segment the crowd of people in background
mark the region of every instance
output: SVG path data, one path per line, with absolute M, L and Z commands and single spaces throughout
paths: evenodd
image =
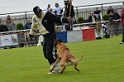
M 11 31 L 15 31 L 17 29 L 16 26 L 16 25 L 14 21 L 10 16 L 11 15 L 7 15 L 6 19 L 1 21 L 0 30 L 0 32 Z
M 11 31 L 16 31 L 17 29 L 16 24 L 12 18 L 11 19 L 10 15 L 7 15 L 6 19 L 1 21 L 0 28 L 0 32 Z M 27 19 L 27 23 L 24 25 L 24 29 L 30 29 L 31 28 L 31 24 L 32 24 L 30 20 L 31 19 Z
M 58 4 L 60 3 L 55 3 L 54 8 L 51 7 L 51 4 L 48 4 L 46 9 L 45 10 L 46 12 L 50 12 L 55 15 L 57 16 L 61 16 L 60 17 L 64 15 L 67 17 L 69 14 L 70 4 L 66 5 L 68 6 L 65 5 L 65 7 L 62 7 Z M 14 21 L 10 16 L 9 14 L 4 21 L 3 19 L 1 22 L 0 28 L 0 32 L 9 31 L 13 31 L 17 29 L 16 27 L 16 23 L 15 25 Z M 88 22 L 94 22 L 98 21 L 102 19 L 102 15 L 101 10 L 97 9 L 99 8 L 97 6 L 95 10 L 91 10 L 90 12 L 90 16 L 88 18 Z M 110 14 L 110 21 L 112 23 L 111 21 L 114 20 L 120 19 L 120 16 L 117 10 L 118 9 L 113 9 L 112 6 L 108 6 L 110 7 L 108 8 L 106 14 Z M 66 24 L 64 29 L 67 30 L 72 30 L 73 28 L 73 24 L 75 16 L 74 8 L 72 4 L 72 6 L 70 15 L 72 19 L 72 21 L 70 23 Z M 30 20 L 31 19 L 27 19 L 27 23 L 24 25 L 24 29 L 29 29 L 31 28 L 31 24 L 32 24 Z M 56 24 L 59 25 L 63 25 L 61 24 Z M 69 25 L 71 26 L 68 26 Z
M 60 3 L 55 3 L 54 7 L 52 8 L 51 9 L 51 4 L 48 4 L 46 9 L 45 10 L 46 12 L 50 12 L 55 15 L 61 17 L 64 13 L 66 17 L 69 15 L 69 8 L 70 10 L 69 6 L 70 7 L 68 2 L 66 10 L 67 11 L 65 14 L 64 7 L 62 7 L 58 4 Z M 16 25 L 14 21 L 11 17 L 12 16 L 8 15 L 7 16 L 5 20 L 1 20 L 0 28 L 0 32 L 10 31 L 14 31 L 18 29 L 17 28 Z M 24 24 L 24 29 L 30 29 L 31 27 L 32 21 L 29 19 L 27 19 L 25 26 Z M 72 4 L 71 12 L 72 12 L 70 16 L 72 17 L 72 20 L 74 17 L 74 9 Z M 73 20 L 72 22 L 68 24 L 71 26 L 69 28 L 65 28 L 65 30 L 67 30 L 73 27 L 72 26 L 73 22 L 72 24 Z M 58 23 L 55 25 L 62 25 L 62 23 Z
M 48 12 L 50 12 L 59 17 L 63 16 L 66 17 L 70 16 L 72 18 L 71 22 L 67 23 L 64 24 L 64 28 L 62 29 L 67 30 L 73 30 L 73 22 L 75 15 L 74 8 L 72 4 L 71 5 L 70 7 L 70 2 L 66 3 L 65 1 L 65 8 L 63 8 L 58 4 L 60 3 L 55 3 L 55 7 L 53 8 L 52 9 L 50 4 L 49 3 L 46 9 L 44 9 Z M 62 25 L 62 23 L 58 23 L 55 25 Z
M 115 32 L 116 36 L 118 36 L 118 30 L 120 23 L 120 17 L 121 17 L 117 10 L 118 9 L 113 9 L 112 6 L 108 6 L 110 7 L 108 8 L 106 14 L 109 14 L 109 24 L 108 22 L 110 32 L 108 33 L 112 36 L 113 36 L 113 32 Z M 102 38 L 101 33 L 100 35 L 101 31 L 101 30 L 103 26 L 101 26 L 105 24 L 101 24 L 101 25 L 97 23 L 103 23 L 104 19 L 103 21 L 102 15 L 103 17 L 101 10 L 98 9 L 98 7 L 95 8 L 97 9 L 93 11 L 92 9 L 90 12 L 90 16 L 88 18 L 88 22 L 97 22 L 96 25 L 96 32 L 98 36 L 97 38 L 100 39 Z M 108 34 L 106 31 L 104 32 L 107 34 Z
M 63 16 L 68 17 L 69 15 L 72 19 L 72 21 L 68 23 L 65 23 L 64 28 L 64 30 L 73 30 L 73 26 L 75 15 L 74 8 L 72 4 L 71 5 L 70 7 L 70 3 L 65 4 L 65 7 L 60 7 L 62 6 L 58 4 L 60 3 L 55 3 L 54 7 L 52 9 L 51 4 L 48 4 L 45 10 L 46 12 L 50 12 L 55 15 L 57 16 L 61 16 L 59 17 Z M 111 29 L 111 32 L 109 33 L 112 37 L 113 35 L 113 29 L 115 32 L 116 36 L 118 36 L 118 28 L 120 24 L 120 20 L 121 18 L 120 14 L 119 14 L 117 9 L 112 8 L 112 6 L 109 6 L 106 12 L 106 14 L 109 14 L 110 15 L 109 22 L 109 29 Z M 102 16 L 102 11 L 97 7 L 96 6 L 95 10 L 91 10 L 90 13 L 89 18 L 88 16 L 87 22 L 97 22 L 96 25 L 96 32 L 98 36 L 98 40 L 100 38 L 101 40 L 102 36 L 101 34 L 100 34 L 102 30 L 101 29 L 103 26 L 103 24 L 100 25 L 100 22 L 101 24 L 104 20 L 102 18 L 103 14 Z M 2 20 L 0 26 L 0 32 L 9 31 L 13 31 L 17 30 L 16 25 L 14 21 L 10 16 L 11 15 L 8 15 L 5 20 Z M 24 29 L 30 29 L 32 24 L 32 21 L 29 19 L 27 19 L 27 21 L 25 25 L 24 24 Z M 56 25 L 64 25 L 61 23 L 56 23 Z M 69 13 L 70 9 L 71 6 L 71 13 Z M 106 29 L 105 33 L 108 34 Z M 116 22 L 114 21 L 117 20 Z

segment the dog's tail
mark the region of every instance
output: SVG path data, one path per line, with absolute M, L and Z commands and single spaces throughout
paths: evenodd
M 82 61 L 83 56 L 79 57 L 81 58 L 75 58 L 69 59 L 73 62 L 76 63 L 80 61 L 81 59 Z

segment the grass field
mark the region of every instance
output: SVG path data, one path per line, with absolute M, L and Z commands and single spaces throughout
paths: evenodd
M 70 43 L 66 43 L 66 44 L 70 49 L 72 53 L 73 53 L 75 57 L 79 57 L 82 55 L 84 56 L 83 60 L 80 61 L 78 65 L 78 67 L 80 70 L 80 72 L 75 71 L 73 67 L 72 66 L 68 66 L 62 75 L 60 74 L 56 74 L 48 75 L 47 73 L 49 70 L 49 65 L 47 61 L 44 57 L 42 51 L 42 47 L 30 47 L 18 48 L 10 49 L 0 50 L 0 82 L 123 82 L 124 80 L 124 44 L 120 45 L 119 43 L 121 40 L 121 36 L 115 36 L 108 39 L 96 40 L 92 41 L 76 42 Z

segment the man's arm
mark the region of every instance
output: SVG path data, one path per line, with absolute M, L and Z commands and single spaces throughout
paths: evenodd
M 32 23 L 31 28 L 29 34 L 31 35 L 35 35 L 38 29 L 38 25 L 37 21 L 33 16 L 32 18 Z
M 53 14 L 49 12 L 48 11 L 46 15 L 50 18 L 44 21 L 48 22 L 52 22 L 61 23 L 62 22 L 67 23 L 68 22 L 68 18 L 67 18 L 56 16 Z

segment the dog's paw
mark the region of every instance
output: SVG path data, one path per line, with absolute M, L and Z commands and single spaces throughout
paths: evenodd
M 60 72 L 61 75 L 63 72 Z
M 63 74 L 64 71 L 61 71 L 60 74 Z
M 53 74 L 53 72 L 49 72 L 46 74 Z

